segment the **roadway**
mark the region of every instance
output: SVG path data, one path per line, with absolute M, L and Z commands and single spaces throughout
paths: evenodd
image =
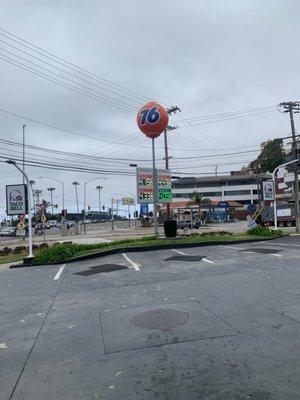
M 156 399 L 239 400 L 243 399 L 264 400 L 300 400 L 300 328 L 300 301 L 299 294 L 300 272 L 300 237 L 288 237 L 269 242 L 144 252 L 121 254 L 65 265 L 0 270 L 0 400 L 41 400 L 126 399 L 149 400 Z

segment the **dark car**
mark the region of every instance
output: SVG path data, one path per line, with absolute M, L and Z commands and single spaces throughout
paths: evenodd
M 0 237 L 15 237 L 16 235 L 17 228 L 15 227 L 5 227 L 0 230 Z
M 183 220 L 181 221 L 179 221 L 177 225 L 178 229 L 191 229 L 191 221 Z M 201 225 L 200 221 L 198 220 L 194 220 L 193 223 L 193 229 L 199 229 Z

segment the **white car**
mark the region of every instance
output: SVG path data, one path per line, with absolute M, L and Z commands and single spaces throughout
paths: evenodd
M 5 227 L 0 230 L 0 237 L 14 237 L 16 236 L 16 232 L 17 228 L 15 227 Z

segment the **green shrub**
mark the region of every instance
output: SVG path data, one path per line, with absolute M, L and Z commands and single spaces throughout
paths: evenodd
M 247 231 L 247 234 L 251 235 L 269 237 L 279 237 L 283 235 L 283 232 L 280 230 L 272 230 L 262 226 L 258 225 L 257 226 Z
M 74 243 L 70 242 L 63 243 L 57 243 L 50 247 L 41 249 L 37 251 L 35 258 L 35 262 L 39 264 L 59 263 L 64 261 L 69 258 L 75 255 L 78 250 L 80 246 Z
M 233 235 L 233 233 L 228 231 L 210 231 L 206 232 L 202 232 L 202 233 L 195 232 L 191 234 L 189 234 L 183 235 L 186 237 L 199 237 L 216 236 L 220 236 L 229 235 L 227 236 Z

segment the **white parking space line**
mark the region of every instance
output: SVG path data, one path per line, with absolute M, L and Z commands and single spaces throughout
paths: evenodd
M 65 267 L 65 264 L 63 264 L 59 269 L 54 278 L 54 280 L 58 280 L 60 277 Z
M 288 245 L 288 247 L 291 246 L 296 247 L 300 247 L 300 245 L 294 244 L 288 244 L 280 243 L 276 242 L 276 245 L 287 247 Z
M 140 265 L 136 263 L 132 260 L 124 253 L 122 253 L 122 255 L 125 259 L 125 260 L 129 262 L 129 263 L 135 270 L 136 271 L 140 271 Z
M 187 255 L 187 254 L 178 250 L 174 249 L 171 250 L 179 254 L 183 255 Z
M 219 245 L 219 247 L 232 249 L 237 250 L 244 250 L 244 248 L 231 246 L 229 245 Z
M 214 264 L 214 262 L 210 260 L 209 260 L 206 258 L 202 258 L 202 261 L 209 263 Z
M 190 255 L 188 254 L 175 249 L 173 249 L 171 250 L 179 254 L 184 255 Z M 202 258 L 202 261 L 213 264 L 215 263 L 213 261 L 209 260 L 206 258 Z
M 283 255 L 279 254 L 272 253 L 268 255 L 279 257 L 283 257 L 281 256 Z

